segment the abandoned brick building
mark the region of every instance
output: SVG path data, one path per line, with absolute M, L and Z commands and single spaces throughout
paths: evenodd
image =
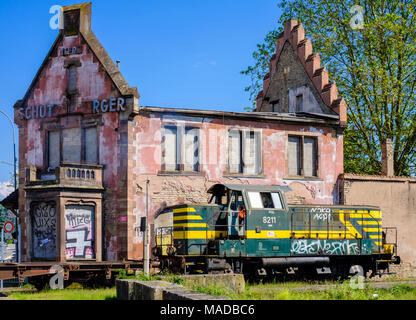
M 287 187 L 287 197 L 291 203 L 333 204 L 339 202 L 339 177 L 343 172 L 343 131 L 346 125 L 346 106 L 344 100 L 338 97 L 336 85 L 329 81 L 326 69 L 320 66 L 319 56 L 313 53 L 311 41 L 306 39 L 302 25 L 293 20 L 287 21 L 277 43 L 276 53 L 270 61 L 270 71 L 265 78 L 263 90 L 259 95 L 255 112 L 227 112 L 140 106 L 138 89 L 129 86 L 114 63 L 91 30 L 91 3 L 63 7 L 64 25 L 24 97 L 15 104 L 15 121 L 19 129 L 19 176 L 18 205 L 22 234 L 22 261 L 32 261 L 37 259 L 63 261 L 84 259 L 97 261 L 134 260 L 142 257 L 142 234 L 140 230 L 140 218 L 145 216 L 146 181 L 149 180 L 149 206 L 150 224 L 153 215 L 166 206 L 184 202 L 207 202 L 207 188 L 216 183 L 273 184 Z

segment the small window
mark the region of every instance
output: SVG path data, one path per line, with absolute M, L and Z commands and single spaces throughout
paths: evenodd
M 59 131 L 49 131 L 48 134 L 48 167 L 53 169 L 57 167 L 59 167 L 60 161 L 60 136 Z
M 301 94 L 296 96 L 296 112 L 300 112 L 303 111 L 303 95 Z
M 273 201 L 274 205 L 274 208 L 279 209 L 283 209 L 283 207 L 280 195 L 278 194 L 280 193 L 273 193 L 271 194 L 272 196 Z
M 254 209 L 281 209 L 283 208 L 280 197 L 278 193 L 262 192 L 248 192 L 248 196 L 250 201 L 251 207 Z
M 250 201 L 251 207 L 251 208 L 256 209 L 260 208 L 264 208 L 263 205 L 263 203 L 259 192 L 248 192 L 248 196 Z
M 274 101 L 270 104 L 272 104 L 272 111 L 275 112 L 279 112 L 279 100 L 275 100 L 277 101 Z
M 318 174 L 318 155 L 317 140 L 315 137 L 289 136 L 288 139 L 288 152 L 287 156 L 288 162 L 288 172 L 290 176 L 295 176 L 316 177 Z
M 229 209 L 233 211 L 237 211 L 237 208 L 241 205 L 245 206 L 244 205 L 244 203 L 243 198 L 241 192 L 233 192 L 232 196 L 231 197 Z

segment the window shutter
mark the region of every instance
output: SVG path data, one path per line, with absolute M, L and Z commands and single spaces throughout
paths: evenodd
M 88 163 L 96 163 L 98 162 L 98 158 L 97 137 L 97 129 L 96 127 L 92 127 L 90 128 L 86 128 L 85 131 L 85 162 Z
M 60 135 L 59 131 L 49 131 L 48 134 L 48 167 L 55 168 L 59 166 L 60 162 Z
M 255 143 L 256 161 L 256 170 L 255 174 L 260 174 L 262 171 L 262 139 L 261 132 L 255 132 Z
M 70 129 L 65 129 L 62 131 L 63 135 L 63 161 L 70 163 L 81 163 L 81 128 L 74 128 Z
M 229 151 L 228 150 L 229 158 L 229 169 L 230 173 L 240 173 L 241 163 L 241 136 L 240 131 L 236 130 L 231 130 L 229 133 L 229 143 L 228 147 Z
M 258 149 L 258 143 L 255 132 L 251 131 L 251 132 L 243 132 L 244 142 L 244 173 L 250 175 L 254 175 L 258 173 L 258 161 L 257 157 Z
M 185 137 L 184 142 L 185 146 L 184 157 L 184 170 L 189 172 L 194 171 L 199 171 L 199 130 L 196 128 L 185 128 Z
M 164 170 L 169 171 L 174 171 L 178 170 L 178 163 L 177 159 L 178 155 L 177 144 L 177 128 L 172 126 L 164 128 L 164 141 L 163 145 L 164 151 L 164 156 L 163 160 L 164 166 Z
M 300 175 L 300 139 L 297 137 L 289 137 L 288 142 L 288 165 L 289 175 L 292 176 Z
M 316 176 L 316 149 L 315 138 L 309 138 L 305 137 L 304 140 L 304 175 L 308 177 Z

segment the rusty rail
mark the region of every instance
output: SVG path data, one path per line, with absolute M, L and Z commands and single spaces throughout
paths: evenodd
M 107 278 L 111 277 L 111 272 L 119 270 L 143 270 L 143 262 L 140 260 L 136 261 L 110 262 L 59 262 L 53 261 L 18 263 L 0 263 L 0 280 L 18 279 L 22 283 L 26 277 L 31 277 L 45 275 L 51 275 L 57 272 L 57 270 L 52 268 L 54 266 L 60 266 L 64 271 L 65 279 L 68 279 L 70 272 L 91 272 L 104 273 Z M 153 268 L 158 266 L 158 262 L 152 261 L 151 266 Z

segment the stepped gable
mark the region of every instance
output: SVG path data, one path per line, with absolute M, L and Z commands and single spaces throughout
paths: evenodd
M 327 68 L 321 66 L 319 54 L 313 52 L 311 40 L 305 37 L 305 31 L 302 24 L 297 22 L 294 18 L 284 22 L 284 31 L 278 36 L 276 44 L 276 53 L 271 57 L 269 65 L 269 70 L 266 74 L 263 81 L 263 90 L 258 93 L 257 98 L 257 106 L 255 111 L 270 111 L 268 110 L 262 110 L 262 106 L 269 102 L 268 92 L 271 86 L 273 80 L 273 76 L 277 70 L 278 61 L 286 43 L 289 43 L 298 59 L 300 63 L 303 67 L 316 90 L 325 105 L 329 108 L 331 113 L 339 115 L 341 125 L 345 126 L 347 121 L 346 103 L 343 98 L 338 96 L 338 91 L 335 82 L 329 81 Z

